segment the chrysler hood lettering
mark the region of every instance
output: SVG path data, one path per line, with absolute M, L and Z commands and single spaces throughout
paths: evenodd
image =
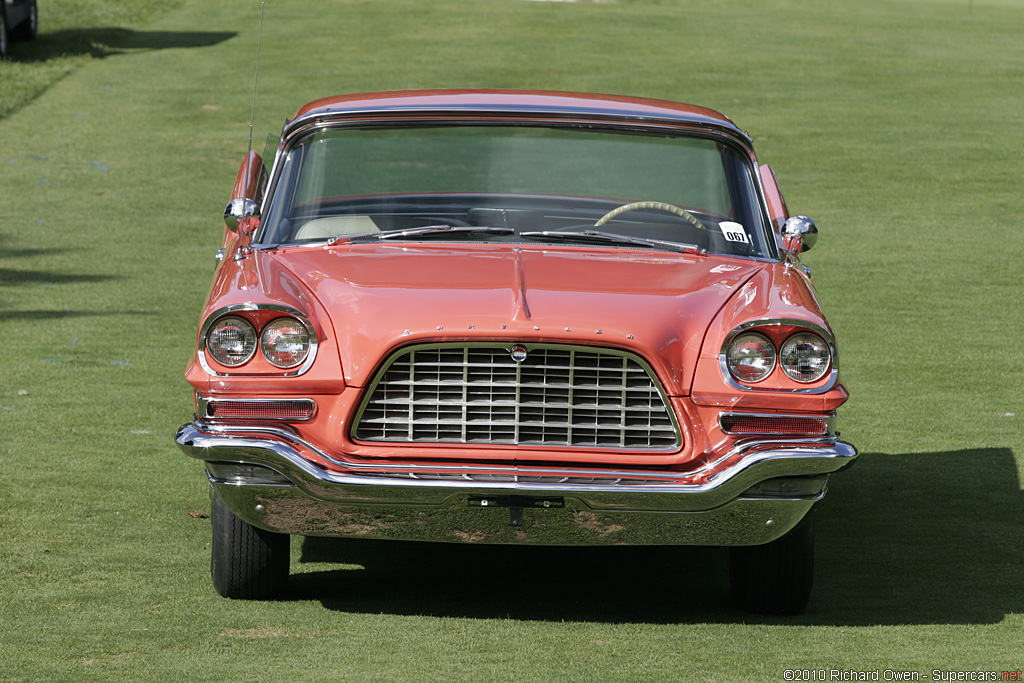
M 610 254 L 600 249 L 487 245 L 392 245 L 388 244 L 266 251 L 260 254 L 290 271 L 329 312 L 335 335 L 348 385 L 365 386 L 381 357 L 400 345 L 436 341 L 506 340 L 511 343 L 544 342 L 590 344 L 630 349 L 643 356 L 666 381 L 669 394 L 686 393 L 708 324 L 739 287 L 767 264 L 708 256 L 640 251 Z M 737 268 L 726 271 L 718 267 L 724 263 Z

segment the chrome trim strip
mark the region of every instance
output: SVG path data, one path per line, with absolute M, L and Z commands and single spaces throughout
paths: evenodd
M 755 185 L 760 211 L 762 217 L 765 242 L 765 248 L 769 254 L 770 260 L 778 262 L 783 261 L 778 242 L 778 235 L 776 225 L 771 215 L 771 211 L 761 172 L 761 166 L 754 151 L 748 147 L 748 154 L 753 165 L 752 180 Z
M 276 377 L 292 377 L 301 375 L 308 371 L 315 359 L 318 347 L 318 339 L 315 328 L 309 318 L 303 312 L 291 307 L 272 304 L 249 302 L 227 306 L 216 310 L 207 316 L 201 328 L 197 345 L 198 363 L 207 374 L 218 377 L 261 376 L 256 374 L 240 372 L 221 373 L 212 369 L 207 360 L 205 352 L 207 336 L 211 327 L 217 320 L 226 315 L 242 312 L 261 311 L 270 311 L 296 318 L 303 324 L 310 336 L 310 346 L 309 353 L 303 364 L 294 370 L 265 375 Z M 262 329 L 257 329 L 257 348 Z
M 289 442 L 304 449 L 337 466 L 372 474 L 376 476 L 398 470 L 411 472 L 422 471 L 441 471 L 464 472 L 481 474 L 509 471 L 511 467 L 499 465 L 467 465 L 463 463 L 449 464 L 434 462 L 428 465 L 406 464 L 399 466 L 389 463 L 341 460 L 331 456 L 291 431 L 267 425 L 231 425 L 206 423 L 197 421 L 180 428 L 179 435 L 184 430 L 193 430 L 198 434 L 212 437 L 251 439 L 253 434 Z M 714 460 L 694 469 L 683 472 L 674 470 L 654 471 L 643 470 L 556 468 L 527 465 L 519 465 L 511 468 L 522 475 L 552 476 L 563 475 L 570 470 L 574 476 L 588 476 L 677 480 L 681 478 L 691 478 L 714 468 L 722 462 L 750 451 L 788 447 L 817 449 L 832 448 L 841 443 L 835 435 L 821 438 L 794 437 L 790 438 L 753 438 L 740 440 L 730 449 Z
M 209 427 L 186 423 L 179 431 L 175 441 L 186 454 L 197 459 L 265 465 L 284 474 L 309 494 L 329 501 L 332 486 L 348 487 L 339 502 L 402 500 L 412 497 L 421 502 L 439 503 L 457 491 L 474 490 L 483 495 L 504 491 L 554 495 L 574 495 L 593 509 L 636 509 L 676 511 L 709 509 L 728 502 L 759 482 L 776 477 L 821 474 L 840 470 L 858 456 L 854 446 L 834 439 L 749 440 L 694 471 L 618 470 L 564 467 L 469 466 L 462 464 L 396 465 L 392 463 L 358 463 L 329 460 L 348 470 L 344 473 L 328 472 L 314 465 L 285 441 L 300 444 L 323 457 L 323 453 L 290 433 L 272 428 Z M 559 477 L 577 478 L 591 476 L 607 482 L 647 480 L 659 483 L 555 484 L 522 480 L 528 477 Z M 516 481 L 482 481 L 460 478 L 460 473 L 505 473 L 518 475 Z M 451 479 L 409 479 L 407 473 L 444 471 L 456 475 Z M 737 462 L 726 469 L 710 474 L 727 460 L 738 457 Z M 260 438 L 257 434 L 273 435 L 276 439 Z
M 631 118 L 617 113 L 540 109 L 530 110 L 501 108 L 483 109 L 448 107 L 395 107 L 365 108 L 339 109 L 331 112 L 313 111 L 287 122 L 282 133 L 281 139 L 286 149 L 291 149 L 294 141 L 313 131 L 349 128 L 436 126 L 478 126 L 576 128 L 582 127 L 609 130 L 628 130 L 657 134 L 673 131 L 681 137 L 697 136 L 730 142 L 749 154 L 753 151 L 752 138 L 734 124 L 730 126 L 719 121 L 641 115 Z
M 777 319 L 762 319 L 741 324 L 728 333 L 724 341 L 719 354 L 719 366 L 724 379 L 731 388 L 741 391 L 750 392 L 807 394 L 812 395 L 825 393 L 834 388 L 838 381 L 838 352 L 833 335 L 826 329 L 814 323 L 799 319 L 779 318 Z M 765 388 L 739 383 L 728 370 L 727 353 L 729 345 L 734 338 L 746 330 L 757 327 L 774 327 L 776 326 L 788 326 L 803 327 L 820 335 L 829 346 L 832 357 L 831 369 L 828 381 L 820 387 L 787 389 Z

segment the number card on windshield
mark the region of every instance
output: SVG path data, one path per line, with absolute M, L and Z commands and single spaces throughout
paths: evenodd
M 749 239 L 743 226 L 738 223 L 729 221 L 725 221 L 718 224 L 724 236 L 727 241 L 749 244 Z

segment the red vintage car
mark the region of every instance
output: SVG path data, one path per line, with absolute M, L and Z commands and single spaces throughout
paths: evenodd
M 810 596 L 813 556 L 812 507 L 825 493 L 828 476 L 850 465 L 858 453 L 835 430 L 836 411 L 849 397 L 840 381 L 836 344 L 799 255 L 817 240 L 817 228 L 804 216 L 790 217 L 772 171 L 757 162 L 749 137 L 726 117 L 710 109 L 650 99 L 554 92 L 432 90 L 345 95 L 311 102 L 285 124 L 269 167 L 255 152 L 247 155 L 235 181 L 219 262 L 186 376 L 195 393 L 196 414 L 175 436 L 185 453 L 204 462 L 212 488 L 212 577 L 218 593 L 233 598 L 271 598 L 286 590 L 290 534 L 497 544 L 731 546 L 731 586 L 738 605 L 762 613 L 799 613 Z

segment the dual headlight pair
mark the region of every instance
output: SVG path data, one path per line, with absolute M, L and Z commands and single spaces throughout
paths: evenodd
M 832 352 L 828 343 L 820 336 L 811 332 L 798 332 L 788 337 L 777 351 L 772 341 L 762 334 L 755 332 L 746 332 L 736 336 L 729 344 L 726 351 L 726 361 L 729 371 L 735 379 L 745 383 L 757 383 L 770 376 L 778 363 L 785 375 L 796 382 L 809 383 L 819 380 L 829 371 L 832 363 Z
M 217 363 L 227 367 L 237 367 L 246 363 L 255 355 L 257 344 L 265 360 L 277 368 L 288 369 L 301 365 L 309 355 L 311 344 L 311 335 L 305 325 L 297 319 L 289 317 L 279 317 L 267 324 L 259 334 L 250 322 L 240 316 L 226 316 L 216 321 L 208 331 L 206 339 L 206 350 Z
M 832 352 L 828 343 L 816 333 L 804 331 L 793 334 L 786 339 L 778 350 L 769 338 L 757 332 L 745 332 L 736 336 L 729 344 L 726 351 L 726 364 L 733 377 L 744 383 L 756 383 L 768 378 L 779 364 L 786 376 L 799 383 L 812 383 L 822 378 L 832 366 Z M 311 336 L 307 327 L 296 318 L 280 317 L 267 324 L 259 334 L 250 322 L 238 316 L 228 315 L 217 320 L 209 330 L 206 339 L 206 350 L 215 361 L 226 367 L 237 367 L 246 363 L 255 355 L 257 343 L 264 358 L 273 366 L 283 369 L 296 368 L 308 358 L 311 347 Z

